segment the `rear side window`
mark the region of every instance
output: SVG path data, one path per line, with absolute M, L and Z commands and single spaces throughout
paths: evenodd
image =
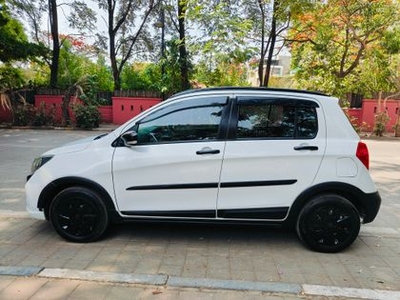
M 316 103 L 309 101 L 304 101 L 264 99 L 252 99 L 243 97 L 238 99 L 238 111 L 237 134 L 238 139 L 270 138 L 287 139 L 312 139 L 317 135 L 318 129 L 318 123 L 316 107 L 319 107 Z

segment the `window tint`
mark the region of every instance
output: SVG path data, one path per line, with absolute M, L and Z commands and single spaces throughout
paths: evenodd
M 318 129 L 317 120 L 316 105 L 297 103 L 293 101 L 256 100 L 251 101 L 239 101 L 238 110 L 238 115 L 237 138 L 315 138 Z
M 138 143 L 157 143 L 168 142 L 191 141 L 213 140 L 218 138 L 220 121 L 221 121 L 222 110 L 224 106 L 220 104 L 215 104 L 211 106 L 206 106 L 182 108 L 177 110 L 158 115 L 153 117 L 149 116 L 147 120 L 138 124 L 136 130 L 138 134 Z

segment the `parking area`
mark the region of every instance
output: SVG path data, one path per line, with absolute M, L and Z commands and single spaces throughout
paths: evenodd
M 312 252 L 304 247 L 293 232 L 287 230 L 245 226 L 237 227 L 202 225 L 130 223 L 112 226 L 102 240 L 89 244 L 75 244 L 64 241 L 55 233 L 47 222 L 31 219 L 25 214 L 24 185 L 32 160 L 46 150 L 73 140 L 102 133 L 101 131 L 31 130 L 0 129 L 0 266 L 55 268 L 102 272 L 175 276 L 181 278 L 190 278 L 295 284 L 304 284 L 350 288 L 400 291 L 400 141 L 389 139 L 383 140 L 367 139 L 371 160 L 371 173 L 384 200 L 377 218 L 373 223 L 362 226 L 360 235 L 351 247 L 339 254 L 327 254 Z

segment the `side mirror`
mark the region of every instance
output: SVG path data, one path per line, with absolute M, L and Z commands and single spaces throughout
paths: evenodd
M 123 133 L 121 137 L 124 142 L 125 146 L 130 147 L 135 145 L 138 143 L 138 139 L 137 132 L 133 130 L 129 131 L 128 131 L 124 133 Z

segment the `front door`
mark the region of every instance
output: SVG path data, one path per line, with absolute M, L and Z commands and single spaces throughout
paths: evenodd
M 149 216 L 175 218 L 215 218 L 218 185 L 225 143 L 223 131 L 220 126 L 227 103 L 227 97 L 209 97 L 205 98 L 188 100 L 167 105 L 146 116 L 135 124 L 130 130 L 136 130 L 138 137 L 138 144 L 130 147 L 116 147 L 113 159 L 113 175 L 116 198 L 119 210 L 125 215 L 140 216 Z

